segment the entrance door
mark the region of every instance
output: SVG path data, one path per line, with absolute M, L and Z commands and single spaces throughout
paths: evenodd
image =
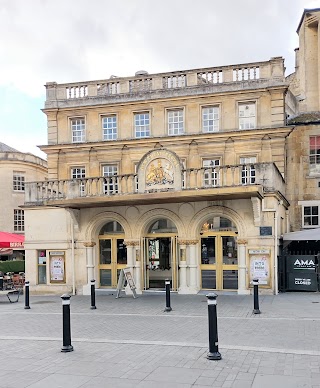
M 203 234 L 201 240 L 201 250 L 200 254 L 201 260 L 201 281 L 203 290 L 204 289 L 229 290 L 238 289 L 238 269 L 237 246 L 234 233 L 226 232 L 215 232 L 217 233 L 208 232 Z
M 176 236 L 168 235 L 166 236 L 163 235 L 159 236 L 153 236 L 145 239 L 144 246 L 144 289 L 161 289 L 165 288 L 165 280 L 169 279 L 171 283 L 171 288 L 176 291 L 177 287 L 177 240 Z
M 114 236 L 103 237 L 99 237 L 99 281 L 100 287 L 111 287 L 113 288 L 117 286 L 118 279 L 119 275 L 121 269 L 125 268 L 127 264 L 127 249 L 124 243 L 124 237 Z

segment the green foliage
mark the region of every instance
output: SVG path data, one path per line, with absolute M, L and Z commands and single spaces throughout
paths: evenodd
M 23 260 L 15 261 L 5 261 L 1 262 L 0 260 L 0 271 L 4 273 L 4 274 L 7 272 L 13 272 L 17 273 L 21 272 L 25 272 L 25 261 Z

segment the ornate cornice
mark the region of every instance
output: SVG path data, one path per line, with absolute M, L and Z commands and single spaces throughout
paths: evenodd
M 126 246 L 138 246 L 140 245 L 140 241 L 138 240 L 125 240 L 124 243 Z
M 178 240 L 178 244 L 181 245 L 187 245 L 187 240 Z
M 200 241 L 198 240 L 178 240 L 178 244 L 181 245 L 195 245 Z
M 91 248 L 95 246 L 97 244 L 94 242 L 84 242 L 83 245 L 88 248 L 88 247 L 92 247 Z

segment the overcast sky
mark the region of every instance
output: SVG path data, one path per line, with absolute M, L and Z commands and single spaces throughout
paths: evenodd
M 294 48 L 299 47 L 296 30 L 304 8 L 320 8 L 320 1 L 284 0 L 116 0 L 0 0 L 0 141 L 23 152 L 31 152 L 40 156 L 45 156 L 36 146 L 47 143 L 46 116 L 39 110 L 44 107 L 45 91 L 44 84 L 49 81 L 68 82 L 110 78 L 110 75 L 131 76 L 138 70 L 146 70 L 151 73 L 269 60 L 272 56 L 284 56 L 288 75 L 294 71 Z

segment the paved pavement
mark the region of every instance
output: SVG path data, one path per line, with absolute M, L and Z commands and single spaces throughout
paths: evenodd
M 208 309 L 206 295 L 171 295 L 171 305 L 173 309 L 170 313 L 165 313 L 165 294 L 144 294 L 136 299 L 124 295 L 117 300 L 114 295 L 96 295 L 96 310 L 90 310 L 90 296 L 72 296 L 71 301 L 71 324 L 73 352 L 61 354 L 62 338 L 62 309 L 60 296 L 30 296 L 30 310 L 24 309 L 24 296 L 18 303 L 10 304 L 4 295 L 0 297 L 0 347 L 2 355 L 0 365 L 0 387 L 63 388 L 125 387 L 152 388 L 224 387 L 241 388 L 273 388 L 320 387 L 320 293 L 287 293 L 276 296 L 260 296 L 260 315 L 253 315 L 253 296 L 219 295 L 217 300 L 219 345 L 222 361 L 209 361 L 206 357 L 208 350 Z

